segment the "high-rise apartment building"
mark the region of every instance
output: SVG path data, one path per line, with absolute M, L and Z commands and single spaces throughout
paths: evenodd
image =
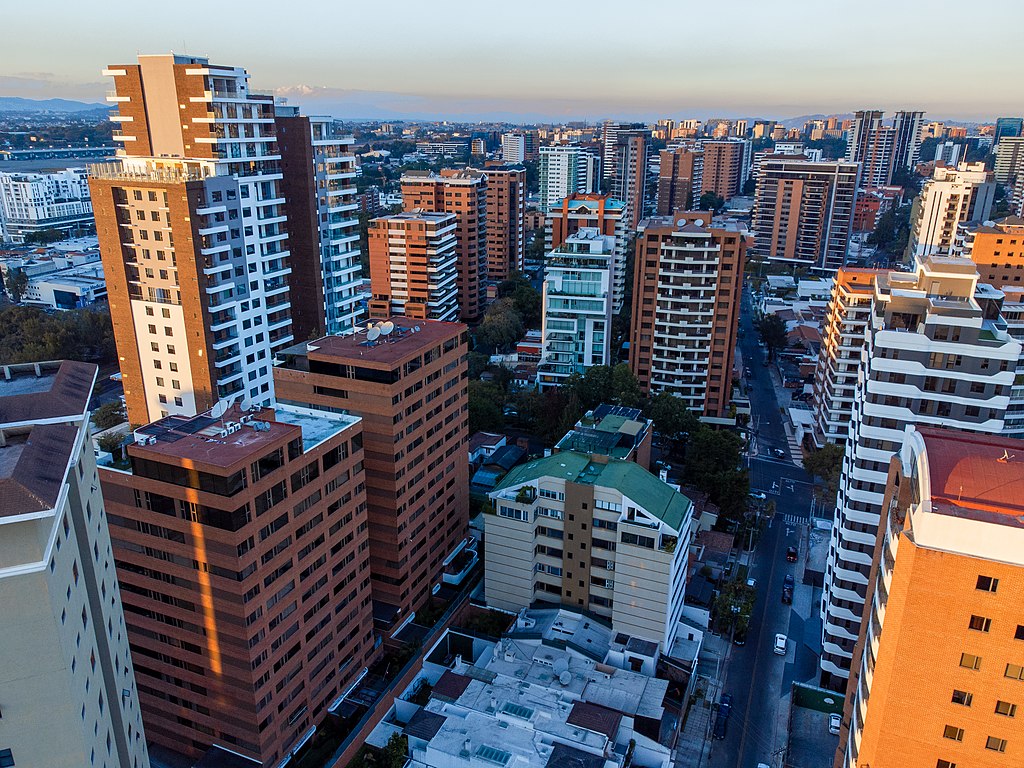
M 631 227 L 635 227 L 646 213 L 647 199 L 647 172 L 650 150 L 650 130 L 638 130 L 636 131 L 621 131 L 617 133 L 615 149 L 615 172 L 611 180 L 611 195 L 626 204 L 626 213 Z
M 846 157 L 848 161 L 861 163 L 861 184 L 865 187 L 884 187 L 890 184 L 894 167 L 897 138 L 897 129 L 883 125 L 883 113 L 879 111 L 857 111 L 854 117 L 853 124 L 848 132 Z M 902 127 L 907 128 L 913 120 L 903 119 Z M 905 136 L 908 148 L 910 148 L 909 136 Z M 914 113 L 900 113 L 905 115 Z
M 978 272 L 970 259 L 931 256 L 917 259 L 914 272 L 876 275 L 874 294 L 862 351 L 848 440 L 840 480 L 821 604 L 823 624 L 822 683 L 842 691 L 849 675 L 854 646 L 860 630 L 871 561 L 890 459 L 900 448 L 907 425 L 941 425 L 988 433 L 1001 433 L 1022 345 L 1010 336 L 1000 316 L 1001 292 L 978 282 Z
M 750 171 L 751 157 L 750 141 L 733 138 L 728 140 L 700 141 L 700 148 L 703 152 L 703 166 L 701 194 L 712 193 L 727 200 L 741 193 Z
M 980 275 L 979 282 L 991 284 L 997 288 L 1024 288 L 1024 220 L 1011 216 L 992 222 L 975 222 L 963 226 L 958 233 L 954 253 L 972 259 Z
M 852 230 L 860 167 L 855 161 L 813 162 L 797 157 L 767 156 L 762 163 L 758 176 L 752 222 L 755 235 L 755 245 L 751 255 L 767 260 L 806 265 L 832 271 L 844 264 Z
M 512 272 L 522 270 L 525 251 L 526 170 L 522 167 L 502 165 L 489 165 L 485 169 L 487 182 L 486 189 L 486 280 L 493 282 L 499 282 L 508 278 Z
M 28 236 L 54 229 L 69 236 L 81 228 L 92 227 L 93 215 L 86 170 L 82 168 L 70 168 L 58 171 L 25 173 L 0 172 L 0 242 L 23 243 Z
M 275 121 L 282 162 L 282 190 L 288 202 L 291 246 L 297 253 L 319 253 L 319 259 L 293 259 L 289 282 L 293 294 L 303 297 L 304 304 L 314 300 L 322 311 L 293 313 L 293 337 L 298 340 L 353 331 L 359 322 L 368 296 L 361 291 L 362 279 L 360 262 L 355 158 L 352 151 L 353 137 L 338 132 L 332 118 L 301 116 L 297 107 L 276 105 Z
M 125 147 L 115 162 L 91 166 L 91 191 L 129 417 L 133 423 L 147 423 L 168 414 L 195 415 L 223 398 L 240 398 L 267 405 L 273 396 L 270 368 L 274 353 L 294 341 L 293 325 L 318 328 L 332 289 L 316 291 L 325 300 L 293 302 L 289 279 L 294 272 L 311 280 L 325 272 L 310 217 L 293 211 L 292 205 L 307 206 L 308 189 L 299 199 L 286 197 L 273 97 L 251 92 L 245 69 L 211 64 L 206 58 L 177 55 L 140 56 L 138 64 L 112 66 L 104 73 L 114 79 L 115 136 Z M 292 232 L 315 244 L 300 251 L 291 247 Z M 295 170 L 306 178 L 310 175 L 304 160 Z
M 673 646 L 683 609 L 692 505 L 685 496 L 634 462 L 569 450 L 512 469 L 490 496 L 495 513 L 485 515 L 485 588 L 488 605 L 508 611 L 518 611 L 540 602 L 588 611 L 610 622 L 612 630 L 649 641 L 667 653 Z
M 1011 186 L 1024 171 L 1024 137 L 1016 137 L 1004 136 L 995 148 L 994 178 L 997 182 Z
M 125 768 L 148 768 L 150 763 L 117 576 L 90 432 L 89 404 L 98 371 L 95 365 L 67 361 L 0 367 L 0 591 L 3 617 L 0 636 L 0 764 L 10 766 Z
M 712 221 L 711 212 L 696 211 L 668 217 L 652 217 L 640 223 L 636 248 L 632 317 L 631 367 L 645 393 L 669 392 L 683 399 L 689 409 L 710 416 L 722 416 L 727 411 L 731 396 L 733 355 L 736 341 L 747 240 L 746 233 L 730 221 Z
M 602 156 L 601 171 L 602 179 L 609 183 L 616 178 L 618 172 L 620 135 L 632 133 L 650 136 L 650 132 L 643 123 L 617 123 L 613 121 L 605 121 L 602 125 L 601 143 L 602 147 Z
M 245 411 L 235 406 L 223 413 L 168 417 L 135 430 L 136 443 L 127 447 L 127 462 L 103 467 L 100 473 L 125 607 L 147 734 L 152 742 L 197 760 L 212 748 L 222 758 L 242 755 L 265 767 L 277 765 L 314 732 L 331 706 L 375 657 L 367 543 L 366 479 L 360 420 L 351 416 L 289 409 Z
M 890 469 L 866 598 L 866 612 L 848 693 L 834 768 L 898 765 L 993 768 L 1024 762 L 1024 742 L 1018 720 L 1024 665 L 1020 649 L 1024 634 L 1019 595 L 1024 582 L 1024 534 L 1020 522 L 1024 509 L 1024 442 L 944 429 L 910 428 Z
M 894 122 L 895 140 L 893 152 L 893 171 L 904 169 L 911 170 L 915 168 L 920 159 L 920 146 L 924 111 L 898 111 L 895 115 Z
M 914 202 L 911 213 L 911 234 L 907 254 L 913 258 L 931 255 L 947 255 L 952 252 L 958 227 L 964 224 L 988 219 L 993 206 L 995 187 L 991 172 L 986 171 L 983 163 L 962 163 L 957 168 L 935 167 L 932 178 L 925 182 L 920 193 Z
M 368 233 L 371 291 L 369 303 L 369 317 L 381 319 L 397 314 L 413 319 L 456 320 L 459 309 L 459 293 L 457 283 L 457 218 L 455 214 L 434 212 L 411 212 L 380 217 L 370 222 Z
M 520 133 L 506 133 L 501 136 L 502 160 L 506 163 L 520 164 L 526 161 L 526 137 Z
M 548 211 L 545 238 L 545 245 L 548 252 L 553 251 L 581 228 L 597 229 L 600 234 L 614 236 L 612 283 L 612 310 L 615 315 L 621 311 L 625 293 L 625 272 L 630 233 L 625 203 L 606 195 L 592 194 L 576 194 L 563 199 L 558 207 Z
M 855 399 L 861 355 L 875 291 L 875 277 L 885 272 L 873 269 L 842 267 L 833 275 L 830 300 L 823 326 L 822 340 L 815 372 L 813 394 L 814 427 L 818 435 L 827 442 L 845 444 L 849 434 L 849 425 L 856 403 Z
M 1024 134 L 1024 119 L 1020 118 L 1002 117 L 996 120 L 994 134 L 994 145 L 998 145 L 1002 138 L 1020 137 Z
M 420 607 L 453 567 L 453 559 L 465 544 L 468 527 L 467 401 L 468 383 L 468 333 L 465 325 L 427 320 L 411 323 L 407 317 L 391 318 L 392 331 L 373 340 L 361 333 L 342 337 L 333 336 L 287 350 L 275 373 L 279 401 L 301 407 L 356 414 L 362 417 L 368 513 L 370 565 L 375 621 L 389 627 Z
M 542 355 L 538 367 L 538 385 L 543 388 L 561 385 L 573 374 L 583 374 L 590 366 L 610 364 L 613 307 L 612 286 L 615 263 L 616 237 L 601 233 L 597 228 L 581 228 L 548 254 L 545 260 L 542 299 Z
M 702 192 L 703 178 L 703 151 L 680 147 L 675 149 L 661 150 L 659 154 L 660 159 L 656 208 L 658 216 L 672 216 L 675 212 L 689 210 L 698 204 Z
M 404 212 L 427 211 L 442 212 L 456 215 L 458 224 L 456 234 L 458 300 L 460 316 L 462 320 L 476 320 L 482 312 L 483 288 L 482 282 L 487 270 L 487 177 L 481 170 L 468 169 L 444 169 L 438 174 L 428 171 L 411 171 L 402 175 L 401 182 Z
M 600 157 L 579 145 L 565 145 L 542 146 L 539 151 L 539 161 L 540 210 L 545 213 L 554 208 L 559 207 L 565 198 L 577 193 L 595 193 L 599 191 L 600 183 Z

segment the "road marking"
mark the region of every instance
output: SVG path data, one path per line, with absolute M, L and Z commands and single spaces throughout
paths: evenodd
M 783 519 L 787 525 L 796 526 L 807 524 L 807 518 L 805 517 L 794 514 L 786 514 Z

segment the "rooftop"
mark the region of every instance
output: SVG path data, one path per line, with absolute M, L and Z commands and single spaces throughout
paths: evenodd
M 555 446 L 560 451 L 570 450 L 591 454 L 600 454 L 622 459 L 627 459 L 648 433 L 650 426 L 649 420 L 644 419 L 640 410 L 608 405 L 601 405 L 578 422 Z
M 917 426 L 926 448 L 931 489 L 931 509 L 936 513 L 1014 527 L 1024 527 L 1024 441 L 990 435 L 962 432 L 955 430 Z
M 8 438 L 0 449 L 0 518 L 45 511 L 54 509 L 64 483 L 69 461 L 77 439 L 78 427 L 70 424 L 37 424 L 24 433 Z
M 0 426 L 22 423 L 36 423 L 46 420 L 67 419 L 83 415 L 88 408 L 98 367 L 92 364 L 73 361 L 58 361 L 0 367 Z
M 564 451 L 514 468 L 497 487 L 496 491 L 547 477 L 554 477 L 575 483 L 614 488 L 676 531 L 680 531 L 689 515 L 692 504 L 689 499 L 634 462 L 611 458 L 605 461 L 594 461 L 590 455 L 572 451 Z
M 397 316 L 377 325 L 393 322 L 393 330 L 388 334 L 379 336 L 373 341 L 369 341 L 369 333 L 362 331 L 342 336 L 327 336 L 312 342 L 298 344 L 281 352 L 281 356 L 311 357 L 322 360 L 343 360 L 362 366 L 386 365 L 390 367 L 435 346 L 465 331 L 467 326 L 459 323 L 428 320 L 411 320 L 403 316 Z

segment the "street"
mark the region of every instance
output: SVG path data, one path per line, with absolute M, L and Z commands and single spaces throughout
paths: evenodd
M 741 314 L 740 356 L 750 375 L 744 377 L 751 403 L 751 437 L 757 453 L 747 457 L 751 492 L 763 492 L 767 497 L 764 503 L 775 502 L 776 511 L 751 556 L 749 575 L 757 580 L 757 595 L 744 646 L 732 646 L 726 667 L 724 692 L 732 695 L 734 704 L 726 739 L 713 744 L 709 760 L 711 768 L 753 768 L 761 763 L 779 767 L 786 740 L 788 702 L 792 682 L 814 679 L 817 661 L 814 651 L 805 643 L 805 630 L 813 636 L 816 628 L 806 626 L 814 610 L 813 587 L 803 584 L 803 564 L 806 553 L 806 531 L 811 521 L 813 492 L 812 478 L 804 471 L 783 426 L 772 368 L 762 365 L 766 354 L 759 343 L 749 293 L 745 293 Z M 791 574 L 797 582 L 792 606 L 781 603 L 784 577 Z M 786 656 L 776 655 L 772 648 L 776 633 L 788 635 Z M 786 548 L 797 547 L 800 556 L 797 563 L 786 562 Z M 785 458 L 776 458 L 775 449 L 783 450 Z

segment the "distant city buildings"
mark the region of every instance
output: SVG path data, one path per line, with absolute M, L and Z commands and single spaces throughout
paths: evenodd
M 0 627 L 0 705 L 2 709 L 0 757 L 6 766 L 106 766 L 110 768 L 147 768 L 150 764 L 140 705 L 141 687 L 137 685 L 121 599 L 125 594 L 118 582 L 90 432 L 89 406 L 97 376 L 97 366 L 78 362 L 42 363 L 0 367 L 0 588 L 4 615 Z
M 91 229 L 94 223 L 87 174 L 83 168 L 71 168 L 60 171 L 44 172 L 0 172 L 0 242 L 22 243 L 44 232 L 56 231 L 65 235 L 71 235 L 82 229 Z
M 559 207 L 565 198 L 578 193 L 596 193 L 600 191 L 600 157 L 592 152 L 578 145 L 563 144 L 541 147 L 539 151 L 539 202 L 540 211 L 546 213 L 553 208 Z
M 1020 729 L 1016 724 L 1024 669 L 1019 651 L 1024 632 L 1015 589 L 1024 574 L 1024 534 L 1019 523 L 1024 495 L 1023 442 L 1003 438 L 928 427 L 909 428 L 887 474 L 883 510 L 872 545 L 877 550 L 865 586 L 865 615 L 856 648 L 835 768 L 882 765 L 897 753 L 905 763 L 947 768 L 954 765 L 997 766 L 1016 762 L 1021 756 Z M 893 714 L 913 713 L 913 739 L 908 739 L 907 722 Z
M 595 228 L 582 227 L 559 244 L 545 259 L 542 305 L 542 322 L 543 344 L 541 360 L 538 366 L 538 384 L 542 389 L 563 384 L 571 375 L 584 373 L 588 367 L 611 364 L 611 346 L 613 306 L 612 288 L 615 265 L 616 238 Z
M 547 458 L 537 459 L 513 469 L 490 495 L 493 513 L 485 515 L 485 590 L 489 606 L 515 612 L 539 603 L 588 611 L 610 623 L 612 633 L 623 633 L 649 642 L 666 654 L 675 642 L 683 610 L 692 508 L 690 500 L 634 462 L 571 451 L 562 451 Z
M 1001 117 L 996 120 L 994 134 L 994 144 L 997 146 L 1003 138 L 1021 137 L 1024 133 L 1024 119 L 1017 117 Z
M 25 288 L 20 300 L 23 304 L 59 310 L 71 310 L 89 306 L 106 298 L 107 289 L 101 257 L 95 237 L 63 241 L 43 247 L 32 248 L 24 246 L 0 252 L 0 278 L 6 283 L 13 274 L 22 273 L 25 277 Z
M 501 148 L 502 160 L 506 163 L 521 164 L 525 162 L 526 158 L 526 136 L 520 133 L 507 133 L 502 135 L 501 140 Z
M 371 318 L 383 319 L 394 315 L 402 315 L 412 320 L 425 319 L 448 321 L 458 319 L 459 295 L 457 280 L 457 218 L 455 214 L 434 212 L 411 212 L 380 217 L 370 222 L 368 233 L 371 291 L 369 314 Z
M 997 182 L 1006 185 L 1013 185 L 1024 172 L 1024 137 L 1018 136 L 1004 136 L 995 147 L 994 177 Z
M 924 111 L 899 111 L 895 113 L 894 124 L 895 137 L 893 152 L 893 172 L 900 170 L 911 170 L 915 168 L 920 158 L 920 148 Z
M 986 171 L 983 163 L 962 163 L 955 168 L 936 167 L 931 178 L 925 182 L 920 193 L 914 202 L 911 214 L 911 234 L 907 252 L 910 257 L 918 258 L 933 255 L 946 255 L 951 254 L 958 226 L 971 222 L 988 220 L 996 194 L 991 172 Z
M 801 264 L 824 270 L 834 270 L 844 264 L 852 230 L 860 167 L 857 163 L 847 161 L 813 162 L 800 158 L 770 155 L 762 161 L 758 177 L 752 221 L 755 239 L 751 255 L 758 258 L 785 263 Z
M 692 411 L 712 417 L 725 416 L 731 396 L 733 363 L 747 244 L 747 234 L 733 222 L 712 221 L 710 212 L 695 212 L 644 219 L 638 233 L 634 277 L 630 362 L 642 389 L 648 393 L 668 392 L 682 399 Z

